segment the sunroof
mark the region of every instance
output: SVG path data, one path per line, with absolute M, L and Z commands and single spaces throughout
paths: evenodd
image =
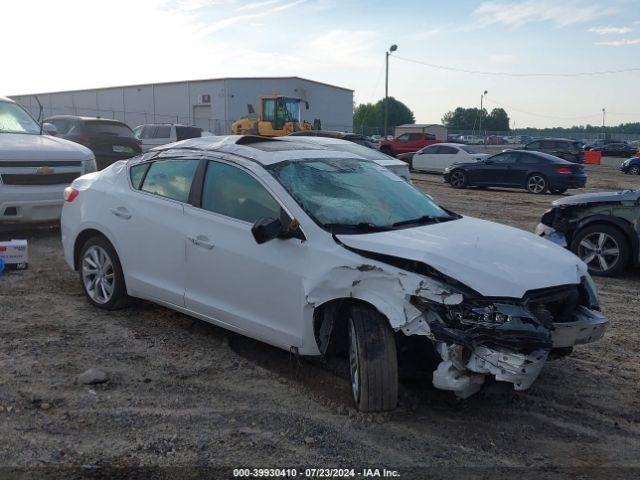
M 320 145 L 315 145 L 304 142 L 304 143 L 285 141 L 278 141 L 278 140 L 254 136 L 247 136 L 238 140 L 235 144 L 248 146 L 262 151 L 269 152 L 289 151 L 298 150 L 326 150 L 326 148 Z

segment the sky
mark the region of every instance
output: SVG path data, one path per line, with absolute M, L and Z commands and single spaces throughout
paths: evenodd
M 390 59 L 389 94 L 406 103 L 414 111 L 417 123 L 439 123 L 444 113 L 457 107 L 479 107 L 482 91 L 487 90 L 484 106 L 489 109 L 501 106 L 511 115 L 511 128 L 602 124 L 602 108 L 606 108 L 606 125 L 640 120 L 640 0 L 524 0 L 456 1 L 406 0 L 399 2 L 372 0 L 109 0 L 1 0 L 0 5 L 4 41 L 0 95 L 8 95 L 168 81 L 237 76 L 299 76 L 354 89 L 355 103 L 375 102 L 384 96 L 384 54 L 392 43 L 399 47 Z M 614 74 L 563 77 L 511 75 L 607 71 L 634 68 L 639 70 Z M 456 69 L 501 73 L 497 75 L 478 74 L 434 68 L 423 63 Z

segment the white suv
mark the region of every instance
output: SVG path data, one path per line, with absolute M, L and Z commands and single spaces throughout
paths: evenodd
M 199 127 L 174 124 L 146 124 L 138 126 L 133 130 L 134 134 L 142 143 L 142 151 L 145 152 L 155 147 L 179 141 L 203 136 L 203 130 Z
M 395 407 L 398 393 L 398 354 L 410 346 L 424 350 L 434 347 L 441 360 L 433 374 L 433 385 L 465 397 L 479 390 L 487 374 L 523 390 L 532 385 L 552 351 L 565 354 L 575 345 L 601 338 L 609 321 L 599 312 L 597 292 L 584 264 L 570 252 L 528 232 L 450 212 L 382 166 L 350 153 L 308 143 L 244 136 L 197 138 L 154 150 L 130 161 L 121 161 L 100 172 L 79 178 L 67 189 L 62 218 L 62 239 L 66 262 L 77 271 L 88 300 L 98 308 L 112 309 L 124 306 L 130 297 L 143 298 L 301 355 L 312 356 L 341 351 L 348 354 L 353 397 L 360 410 L 387 410 Z
M 14 222 L 19 223 L 55 221 L 59 219 L 63 201 L 63 191 L 73 180 L 82 175 L 97 170 L 94 155 L 88 148 L 70 141 L 43 134 L 43 128 L 54 134 L 56 129 L 47 123 L 42 128 L 21 106 L 8 98 L 0 97 L 0 223 Z

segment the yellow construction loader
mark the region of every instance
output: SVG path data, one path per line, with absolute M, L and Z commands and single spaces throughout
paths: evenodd
M 310 123 L 301 119 L 301 106 L 302 100 L 298 98 L 279 96 L 262 96 L 260 99 L 260 115 L 256 118 L 252 106 L 249 105 L 249 116 L 238 119 L 232 124 L 231 128 L 232 134 L 241 135 L 258 135 L 268 137 L 273 137 L 284 136 L 297 131 L 306 130 L 310 130 L 315 126 Z M 307 110 L 309 107 L 308 102 L 303 102 Z

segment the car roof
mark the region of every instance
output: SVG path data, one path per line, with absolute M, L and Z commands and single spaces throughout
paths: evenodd
M 218 136 L 198 137 L 156 147 L 149 152 L 166 152 L 172 150 L 179 151 L 197 151 L 204 154 L 211 153 L 218 153 L 234 155 L 241 158 L 251 160 L 266 166 L 285 161 L 334 158 L 350 158 L 362 160 L 360 156 L 348 152 L 332 150 L 327 146 L 318 144 L 313 144 L 307 141 L 283 140 L 275 138 L 262 137 L 250 135 L 230 135 L 226 136 Z
M 127 124 L 123 122 L 118 120 L 96 117 L 81 116 L 69 115 L 56 115 L 45 118 L 45 121 L 49 120 L 62 119 L 70 119 L 86 121 L 96 121 L 108 123 L 111 123 L 125 125 Z
M 535 156 L 544 159 L 552 161 L 555 163 L 573 163 L 558 157 L 542 152 L 535 151 L 529 150 L 513 149 L 509 149 L 505 151 L 494 155 L 497 155 L 509 152 L 525 154 L 531 156 Z

